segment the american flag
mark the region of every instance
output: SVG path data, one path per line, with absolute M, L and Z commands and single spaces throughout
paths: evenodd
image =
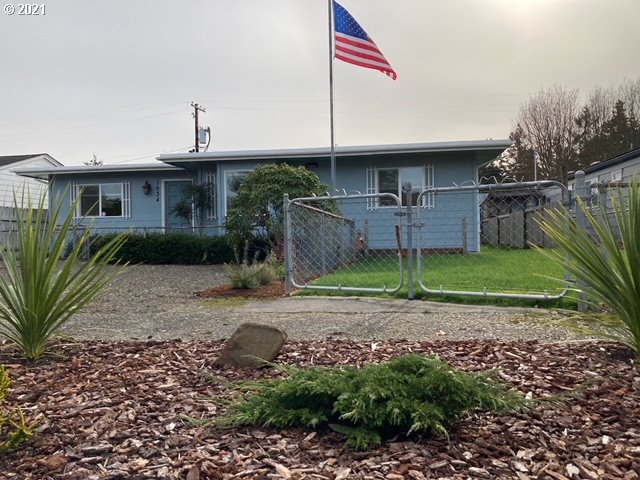
M 348 11 L 335 1 L 333 1 L 334 22 L 335 36 L 335 58 L 359 66 L 378 70 L 395 80 L 398 76 L 389 63 L 376 45 L 354 18 L 350 15 Z

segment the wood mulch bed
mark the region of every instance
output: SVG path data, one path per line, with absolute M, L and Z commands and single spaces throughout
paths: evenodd
M 502 380 L 536 399 L 562 394 L 563 402 L 542 402 L 531 412 L 500 417 L 479 412 L 465 416 L 450 432 L 450 438 L 398 437 L 366 453 L 345 447 L 339 434 L 328 430 L 249 428 L 214 430 L 188 420 L 216 417 L 223 408 L 215 399 L 227 398 L 223 382 L 211 382 L 211 375 L 228 380 L 273 376 L 272 371 L 234 370 L 215 366 L 223 342 L 90 342 L 57 346 L 54 356 L 29 364 L 0 345 L 0 359 L 14 379 L 7 406 L 20 406 L 28 417 L 41 421 L 37 435 L 22 448 L 0 458 L 0 479 L 233 479 L 383 479 L 468 478 L 515 479 L 636 479 L 640 470 L 640 367 L 629 350 L 612 343 L 543 344 L 532 342 L 466 341 L 415 342 L 399 340 L 362 343 L 331 341 L 288 341 L 277 362 L 295 365 L 361 364 L 382 361 L 407 352 L 437 354 L 466 371 L 498 369 Z
M 261 299 L 285 296 L 284 282 L 275 282 L 267 285 L 262 285 L 255 289 L 242 289 L 234 288 L 228 284 L 215 287 L 194 293 L 196 297 L 203 298 L 234 297 L 257 298 Z

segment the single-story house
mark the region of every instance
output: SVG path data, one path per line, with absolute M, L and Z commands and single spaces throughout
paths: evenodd
M 615 182 L 621 182 L 625 183 L 631 181 L 633 177 L 640 178 L 640 148 L 636 148 L 620 155 L 601 162 L 596 162 L 584 169 L 586 185 L 591 185 Z M 568 176 L 568 189 L 573 191 L 575 183 L 575 172 L 570 172 Z
M 194 227 L 172 213 L 172 207 L 183 198 L 184 186 L 192 184 L 210 184 L 214 190 L 214 200 L 202 222 L 203 231 L 223 233 L 224 218 L 237 181 L 259 164 L 286 163 L 296 166 L 303 166 L 315 172 L 326 185 L 331 181 L 330 148 L 312 148 L 203 152 L 159 155 L 155 164 L 51 167 L 20 169 L 18 174 L 49 181 L 51 198 L 67 195 L 69 205 L 77 195 L 81 197 L 76 215 L 81 222 L 89 223 L 98 232 L 127 229 L 164 230 Z M 377 193 L 389 192 L 401 196 L 402 185 L 410 180 L 416 193 L 424 189 L 478 180 L 478 170 L 496 158 L 512 143 L 508 140 L 481 140 L 448 142 L 336 147 L 336 194 Z M 478 199 L 474 196 L 465 207 L 472 225 L 468 228 L 470 251 L 479 249 Z M 432 222 L 450 216 L 449 200 L 436 198 L 421 205 Z M 373 210 L 385 213 L 392 226 L 398 217 L 383 202 L 365 203 L 360 211 L 342 212 L 346 216 L 363 219 Z M 390 248 L 385 242 L 395 243 L 395 234 L 390 230 L 389 239 L 381 239 L 379 248 Z M 451 236 L 453 242 L 460 242 L 460 232 Z M 456 205 L 456 211 L 461 212 L 461 205 Z

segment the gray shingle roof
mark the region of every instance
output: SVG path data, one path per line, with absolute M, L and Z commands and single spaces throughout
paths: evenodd
M 8 156 L 0 156 L 0 166 L 4 166 L 19 162 L 25 160 L 43 155 L 46 155 L 43 153 L 39 153 L 37 154 L 16 155 Z

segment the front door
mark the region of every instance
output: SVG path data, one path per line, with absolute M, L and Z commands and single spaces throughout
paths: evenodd
M 165 213 L 164 211 L 165 228 L 167 231 L 176 230 L 186 231 L 191 225 L 190 221 L 182 216 L 176 215 L 174 209 L 176 205 L 187 197 L 186 192 L 187 187 L 191 184 L 191 181 L 166 181 L 164 186 L 165 192 Z

